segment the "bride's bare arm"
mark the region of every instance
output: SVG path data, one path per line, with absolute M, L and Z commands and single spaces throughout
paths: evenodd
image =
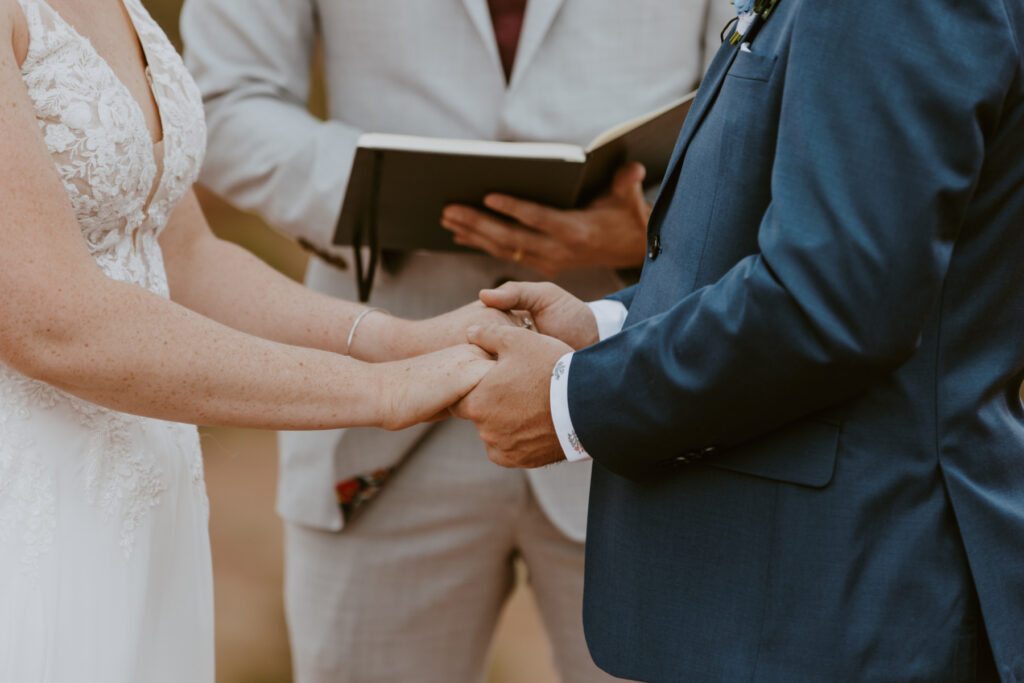
M 52 384 L 88 400 L 122 411 L 185 422 L 283 429 L 310 429 L 373 424 L 395 429 L 431 416 L 472 388 L 490 365 L 465 345 L 411 360 L 371 365 L 333 353 L 270 341 L 226 326 L 136 286 L 108 279 L 90 256 L 75 215 L 42 138 L 10 41 L 0 42 L 0 225 L 0 360 L 27 375 Z M 6 13 L 0 17 L 0 35 L 11 36 L 11 23 Z
M 194 192 L 190 192 L 175 211 L 160 239 L 173 300 L 208 317 L 242 331 L 288 344 L 344 352 L 353 322 L 366 306 L 312 291 L 275 271 L 245 249 L 216 237 L 210 230 Z M 466 341 L 465 329 L 471 324 L 486 325 L 504 322 L 508 316 L 477 303 L 431 320 L 412 321 L 376 314 L 365 317 L 360 323 L 350 351 L 354 357 L 369 361 L 384 361 L 406 358 Z

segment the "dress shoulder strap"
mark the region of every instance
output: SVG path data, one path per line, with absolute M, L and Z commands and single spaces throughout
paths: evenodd
M 29 36 L 29 45 L 28 54 L 22 68 L 27 68 L 41 58 L 57 44 L 75 35 L 73 28 L 63 20 L 59 14 L 44 0 L 17 0 L 25 17 Z
M 26 16 L 27 19 L 32 11 L 38 12 L 41 5 L 42 5 L 49 9 L 43 0 L 17 0 L 17 2 Z

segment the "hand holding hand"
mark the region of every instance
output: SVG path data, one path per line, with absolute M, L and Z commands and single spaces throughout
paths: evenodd
M 419 423 L 447 418 L 450 414 L 448 408 L 457 402 L 476 386 L 486 373 L 497 365 L 489 355 L 476 346 L 464 343 L 432 353 L 386 364 L 383 378 L 382 395 L 392 397 L 385 408 L 380 420 L 380 427 L 391 430 L 403 429 Z
M 645 170 L 641 164 L 631 163 L 618 170 L 608 191 L 580 210 L 561 210 L 499 194 L 489 194 L 483 199 L 486 207 L 508 218 L 503 218 L 463 205 L 450 205 L 443 211 L 441 225 L 455 234 L 455 243 L 480 249 L 498 258 L 530 266 L 550 278 L 569 268 L 596 266 L 620 268 L 642 266 L 646 249 L 646 225 L 652 209 L 644 197 L 642 186 Z
M 552 423 L 549 398 L 551 374 L 556 363 L 570 348 L 558 340 L 511 326 L 492 326 L 469 331 L 469 340 L 498 358 L 497 364 L 454 409 L 455 415 L 474 421 L 491 460 L 500 466 L 534 468 L 562 460 L 564 456 Z
M 594 314 L 587 304 L 556 285 L 549 283 L 508 282 L 496 289 L 480 291 L 480 300 L 488 306 L 502 310 L 519 310 L 527 312 L 538 332 L 558 339 L 577 350 L 599 341 L 599 332 Z
M 354 355 L 364 360 L 376 361 L 409 358 L 465 343 L 468 328 L 472 326 L 511 325 L 523 326 L 522 317 L 497 309 L 488 307 L 479 300 L 444 314 L 427 319 L 414 321 L 386 316 L 370 316 L 362 323 L 353 346 Z M 375 346 L 361 339 L 379 341 Z

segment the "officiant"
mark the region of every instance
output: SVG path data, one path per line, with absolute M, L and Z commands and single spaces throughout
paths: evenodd
M 309 263 L 306 284 L 319 291 L 354 300 L 358 295 L 351 250 L 331 246 L 358 137 L 367 131 L 440 137 L 585 143 L 606 128 L 671 102 L 695 88 L 731 10 L 722 0 L 464 0 L 441 3 L 377 0 L 350 2 L 253 0 L 242 7 L 228 0 L 188 0 L 181 20 L 187 61 L 205 97 L 210 144 L 201 181 L 240 207 L 254 212 L 319 255 Z M 587 465 L 522 474 L 490 466 L 472 424 L 452 419 L 438 425 L 391 433 L 370 429 L 282 435 L 278 509 L 286 523 L 286 607 L 297 682 L 380 680 L 451 683 L 479 679 L 496 620 L 513 584 L 513 558 L 525 560 L 563 682 L 606 680 L 587 654 L 580 622 L 586 506 L 590 473 Z M 483 250 L 477 253 L 402 252 L 385 254 L 369 302 L 403 316 L 424 317 L 460 306 L 497 281 L 558 274 L 557 282 L 584 297 L 599 297 L 622 286 L 614 268 L 641 264 L 648 206 L 639 190 L 643 169 L 626 166 L 598 201 L 578 211 L 560 212 L 502 197 L 482 207 L 451 206 L 436 220 L 463 244 Z M 323 122 L 306 113 L 311 61 L 321 39 L 330 116 Z

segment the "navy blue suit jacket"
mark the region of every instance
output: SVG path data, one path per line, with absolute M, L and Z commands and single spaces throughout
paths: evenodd
M 648 232 L 661 251 L 645 264 L 640 284 L 618 296 L 630 310 L 623 332 L 575 355 L 570 371 L 569 408 L 579 438 L 596 461 L 591 496 L 584 616 L 586 634 L 595 662 L 617 676 L 652 681 L 925 681 L 1024 680 L 1024 412 L 1019 394 L 1024 372 L 1024 7 L 1020 0 L 782 0 L 747 51 L 725 44 L 711 66 L 678 141 Z

